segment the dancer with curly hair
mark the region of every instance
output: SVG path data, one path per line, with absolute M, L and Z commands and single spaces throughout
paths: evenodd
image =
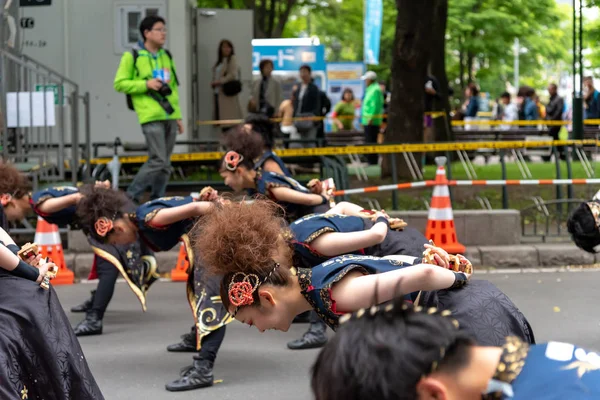
M 265 196 L 281 205 L 283 209 L 286 220 L 290 222 L 305 215 L 312 213 L 315 207 L 328 204 L 331 198 L 325 187 L 320 194 L 315 194 L 292 178 L 271 172 L 254 169 L 254 161 L 245 153 L 240 153 L 233 151 L 228 151 L 223 160 L 220 173 L 226 185 L 238 192 L 248 189 L 254 190 L 259 194 Z
M 391 293 L 384 291 L 403 277 L 402 285 L 411 285 L 402 293 L 409 293 L 412 301 L 429 307 L 434 304 L 456 311 L 456 316 L 480 343 L 497 343 L 503 333 L 516 335 L 528 342 L 534 342 L 533 333 L 526 319 L 506 295 L 487 281 L 474 281 L 467 284 L 463 271 L 469 272 L 473 269 L 468 261 L 462 256 L 451 257 L 444 250 L 431 246 L 427 246 L 434 255 L 433 259 L 423 260 L 433 264 L 421 264 L 421 259 L 390 255 L 384 258 L 356 255 L 331 256 L 330 260 L 307 268 L 290 244 L 294 238 L 281 229 L 283 221 L 276 216 L 276 204 L 264 201 L 258 201 L 251 204 L 228 204 L 216 210 L 198 223 L 194 237 L 195 248 L 202 253 L 207 266 L 216 274 L 224 276 L 221 286 L 221 295 L 229 310 L 236 311 L 237 320 L 255 323 L 261 330 L 273 328 L 287 330 L 289 320 L 309 306 L 332 328 L 336 327 L 340 313 L 352 311 L 367 301 L 363 291 L 378 283 L 380 301 L 390 300 Z M 358 236 L 363 232 L 350 232 L 345 240 L 351 240 L 350 234 Z M 213 243 L 227 243 L 227 246 L 214 246 Z M 446 268 L 459 269 L 450 271 Z
M 215 207 L 213 201 L 218 199 L 218 193 L 210 188 L 205 188 L 200 194 L 201 201 L 197 201 L 190 196 L 184 197 L 172 197 L 156 199 L 143 204 L 132 212 L 127 209 L 128 199 L 125 193 L 109 189 L 95 188 L 79 202 L 77 211 L 83 225 L 87 227 L 95 239 L 104 243 L 119 244 L 123 245 L 134 242 L 138 237 L 154 251 L 167 251 L 178 245 L 181 239 L 186 245 L 190 266 L 186 288 L 187 298 L 193 313 L 195 323 L 190 333 L 182 336 L 183 342 L 168 346 L 167 350 L 177 352 L 199 352 L 194 358 L 193 365 L 183 368 L 180 373 L 180 378 L 166 385 L 168 391 L 181 391 L 213 386 L 213 367 L 217 354 L 225 335 L 225 326 L 233 320 L 221 303 L 219 297 L 219 277 L 204 277 L 204 269 L 195 255 L 187 235 L 197 219 L 210 213 Z
M 244 153 L 247 158 L 254 161 L 254 169 L 271 172 L 289 177 L 293 176 L 281 158 L 279 158 L 265 142 L 263 135 L 253 130 L 252 125 L 246 124 L 235 127 L 228 132 L 223 142 L 226 151 L 234 151 L 238 153 Z
M 158 278 L 157 264 L 152 251 L 137 240 L 130 244 L 122 246 L 103 244 L 92 238 L 85 232 L 94 254 L 93 265 L 88 279 L 99 279 L 97 288 L 91 292 L 91 298 L 79 305 L 71 308 L 71 312 L 86 312 L 85 318 L 74 327 L 76 336 L 100 335 L 103 331 L 103 316 L 113 296 L 116 281 L 120 274 L 141 303 L 142 311 L 146 311 L 146 296 L 150 287 Z M 81 229 L 81 224 L 76 215 L 76 207 L 81 199 L 92 185 L 85 185 L 81 188 L 64 186 L 60 187 L 50 187 L 30 194 L 27 177 L 10 164 L 0 162 L 0 174 L 3 178 L 0 182 L 0 200 L 8 221 L 17 222 L 34 213 L 48 222 L 63 227 L 68 226 L 72 229 Z M 95 183 L 100 187 L 109 187 L 109 181 Z
M 336 335 L 320 353 L 311 371 L 311 385 L 315 400 L 344 400 L 453 399 L 513 400 L 524 399 L 600 399 L 600 362 L 597 354 L 571 344 L 552 342 L 532 346 L 516 337 L 507 337 L 497 346 L 485 347 L 477 343 L 469 332 L 459 329 L 460 325 L 451 312 L 410 305 L 398 297 L 395 301 L 362 309 L 343 317 L 343 322 Z

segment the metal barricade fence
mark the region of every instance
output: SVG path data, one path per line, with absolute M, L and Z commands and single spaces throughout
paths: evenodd
M 81 122 L 87 138 L 82 143 L 89 143 L 89 94 L 81 95 L 78 84 L 47 67 L 24 55 L 16 54 L 10 50 L 0 49 L 0 107 L 1 119 L 0 130 L 2 149 L 2 158 L 15 164 L 18 168 L 32 177 L 35 188 L 40 180 L 52 182 L 71 181 L 74 185 L 77 181 L 81 158 L 89 161 L 90 151 L 80 146 Z

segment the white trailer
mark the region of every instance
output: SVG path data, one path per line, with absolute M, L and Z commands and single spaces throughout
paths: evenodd
M 212 109 L 213 97 L 210 85 L 212 78 L 212 66 L 216 62 L 218 41 L 225 38 L 233 42 L 241 70 L 241 79 L 244 84 L 244 89 L 240 96 L 243 110 L 248 99 L 252 76 L 252 56 L 253 16 L 251 10 L 196 9 L 195 1 L 172 0 L 22 0 L 18 13 L 19 32 L 16 49 L 79 84 L 81 92 L 89 92 L 91 96 L 91 142 L 112 142 L 116 136 L 127 142 L 143 142 L 142 133 L 135 114 L 127 108 L 124 95 L 114 92 L 113 79 L 122 54 L 132 49 L 139 39 L 139 23 L 147 15 L 158 14 L 166 19 L 168 32 L 167 47 L 173 55 L 181 85 L 179 90 L 186 131 L 180 140 L 193 139 L 207 140 L 216 138 L 218 129 L 208 126 L 199 126 L 196 121 L 212 119 Z M 85 141 L 84 130 L 80 129 L 80 142 Z M 175 151 L 184 151 L 188 149 L 180 148 Z

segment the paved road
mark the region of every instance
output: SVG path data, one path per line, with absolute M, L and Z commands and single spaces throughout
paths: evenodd
M 149 295 L 148 312 L 142 313 L 136 299 L 124 284 L 118 284 L 113 300 L 105 317 L 104 335 L 80 339 L 95 377 L 107 400 L 134 399 L 216 399 L 247 400 L 282 399 L 297 400 L 310 399 L 308 371 L 318 351 L 288 351 L 284 344 L 302 333 L 307 325 L 293 325 L 289 333 L 269 332 L 260 335 L 256 330 L 237 323 L 229 325 L 225 341 L 218 358 L 215 372 L 216 378 L 224 381 L 212 388 L 174 394 L 164 391 L 164 384 L 177 376 L 179 368 L 190 364 L 191 354 L 173 354 L 166 352 L 165 345 L 175 340 L 191 326 L 191 314 L 184 300 L 184 285 L 179 283 L 158 282 Z M 600 274 L 595 271 L 578 272 L 485 274 L 479 277 L 491 280 L 509 295 L 530 320 L 538 341 L 557 340 L 573 342 L 591 348 L 600 349 L 600 312 L 597 306 L 600 299 L 596 283 L 600 278 Z M 83 300 L 94 286 L 87 284 L 57 287 L 63 306 L 67 309 Z M 76 323 L 81 315 L 70 314 L 71 322 Z

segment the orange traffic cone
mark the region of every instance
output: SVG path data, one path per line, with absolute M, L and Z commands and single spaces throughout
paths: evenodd
M 42 218 L 38 217 L 34 241 L 43 257 L 48 257 L 58 268 L 57 276 L 51 281 L 52 284 L 57 285 L 74 284 L 74 273 L 68 269 L 65 262 L 63 249 L 57 225 L 51 224 Z
M 189 263 L 187 251 L 186 246 L 184 241 L 181 241 L 180 249 L 177 261 L 175 268 L 171 272 L 171 281 L 187 281 L 188 277 L 187 271 L 188 271 L 190 265 Z
M 449 253 L 456 254 L 465 252 L 465 246 L 458 242 L 454 222 L 449 190 L 447 185 L 448 181 L 446 176 L 445 165 L 447 160 L 446 157 L 436 157 L 435 160 L 438 166 L 436 174 L 435 184 L 429 214 L 426 232 L 426 238 L 433 241 L 435 245 L 441 247 Z

